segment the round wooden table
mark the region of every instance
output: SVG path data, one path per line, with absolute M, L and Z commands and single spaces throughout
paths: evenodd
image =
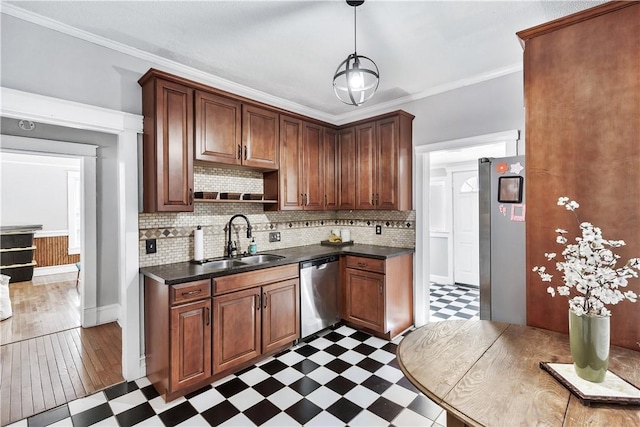
M 508 426 L 531 425 L 566 426 L 640 426 L 640 410 L 639 406 L 601 405 L 585 406 L 561 384 L 539 367 L 539 362 L 571 363 L 568 335 L 526 326 L 479 320 L 451 320 L 428 324 L 413 331 L 402 340 L 397 351 L 397 359 L 404 374 L 419 390 L 447 411 L 447 426 Z M 609 370 L 640 388 L 640 352 L 612 346 L 610 351 Z

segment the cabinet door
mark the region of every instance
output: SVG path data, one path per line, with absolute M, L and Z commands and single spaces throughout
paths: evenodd
M 375 122 L 371 122 L 356 127 L 356 209 L 375 209 L 376 201 L 376 180 L 376 155 L 377 151 L 376 140 L 376 126 Z
M 302 134 L 303 128 L 302 121 L 284 115 L 280 117 L 280 161 L 279 178 L 280 182 L 279 199 L 280 210 L 301 210 L 304 199 L 304 194 L 302 178 L 302 159 L 303 155 Z
M 214 351 L 213 358 L 213 372 L 216 374 L 240 364 L 260 355 L 260 329 L 261 323 L 260 308 L 260 288 L 254 288 L 213 298 L 213 347 Z
M 338 136 L 337 132 L 331 129 L 325 128 L 324 131 L 323 155 L 324 161 L 324 210 L 338 210 L 340 168 L 340 153 Z
M 279 143 L 279 128 L 278 113 L 273 111 L 243 104 L 242 111 L 242 134 L 243 146 L 242 161 L 243 165 L 264 169 L 273 170 L 278 169 Z
M 171 392 L 187 387 L 205 380 L 211 376 L 211 299 L 177 306 L 171 309 L 171 337 L 170 386 Z
M 301 173 L 302 177 L 304 194 L 303 201 L 303 208 L 306 210 L 324 210 L 324 168 L 323 145 L 323 129 L 321 126 L 309 123 L 303 123 L 303 152 Z
M 384 297 L 385 275 L 355 269 L 347 268 L 345 271 L 345 302 L 344 313 L 347 320 L 359 325 L 366 327 L 379 332 L 384 333 L 385 326 Z
M 193 211 L 193 90 L 185 86 L 161 80 L 156 80 L 156 149 L 155 162 L 157 211 L 166 212 L 182 212 Z
M 196 91 L 195 96 L 195 159 L 212 162 L 236 165 L 241 163 L 242 148 L 241 117 L 241 103 L 227 98 L 201 91 Z
M 263 318 L 262 343 L 262 348 L 264 353 L 287 344 L 300 337 L 299 296 L 299 279 L 293 279 L 265 286 L 262 289 Z
M 338 184 L 339 188 L 338 201 L 338 209 L 345 210 L 356 209 L 356 153 L 355 128 L 349 128 L 340 132 L 338 136 L 339 154 L 339 167 L 340 171 Z
M 377 179 L 376 182 L 376 208 L 392 210 L 398 208 L 398 167 L 399 145 L 399 122 L 398 117 L 392 117 L 390 118 L 376 122 L 377 131 L 376 164 Z

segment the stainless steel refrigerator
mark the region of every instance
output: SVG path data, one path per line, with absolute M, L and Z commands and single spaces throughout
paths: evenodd
M 526 324 L 526 261 L 525 228 L 526 212 L 525 193 L 526 187 L 525 170 L 526 166 L 524 156 L 515 156 L 500 158 L 485 158 L 479 159 L 478 175 L 479 179 L 479 243 L 480 319 L 522 324 Z

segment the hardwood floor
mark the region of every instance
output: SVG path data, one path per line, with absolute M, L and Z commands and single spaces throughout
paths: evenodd
M 79 294 L 75 287 L 77 273 L 68 273 L 36 277 L 29 281 L 11 283 L 9 287 L 13 313 L 12 317 L 0 322 L 0 345 L 16 342 L 81 326 L 80 325 L 80 305 Z
M 52 281 L 48 284 L 42 284 L 43 278 L 37 278 L 33 281 L 10 284 L 10 292 L 12 300 L 13 317 L 0 322 L 2 344 L 0 348 L 0 426 L 8 424 L 124 381 L 121 371 L 121 329 L 116 322 L 85 329 L 80 327 L 78 297 L 75 287 L 75 274 L 71 280 Z

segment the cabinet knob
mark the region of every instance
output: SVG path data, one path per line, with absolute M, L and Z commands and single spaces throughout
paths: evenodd
M 242 155 L 242 146 L 239 144 L 238 144 L 237 159 L 240 160 Z
M 372 199 L 371 204 L 374 205 L 375 205 L 375 195 L 376 194 L 372 193 L 372 197 L 371 201 Z
M 200 289 L 196 289 L 198 290 L 195 290 L 187 292 L 182 292 L 182 296 L 189 296 L 197 294 L 202 292 L 202 290 Z
M 244 149 L 244 160 L 247 160 L 248 156 L 247 151 L 247 147 L 245 144 Z
M 188 197 L 188 201 L 189 205 L 192 205 L 193 203 L 194 194 L 193 193 L 193 189 L 191 188 L 190 187 Z
M 266 293 L 263 294 L 264 303 L 263 308 L 267 308 L 268 301 L 268 297 Z
M 325 202 L 325 206 L 328 206 L 328 198 L 326 194 L 324 196 Z
M 210 325 L 211 317 L 209 316 L 211 316 L 210 312 L 210 308 L 207 307 L 206 309 L 205 322 L 206 322 L 205 324 L 206 326 Z
M 379 293 L 382 294 L 383 292 L 383 288 L 382 284 L 379 284 Z
M 256 302 L 255 300 L 256 307 L 256 311 L 259 311 L 261 306 L 260 295 L 261 294 L 255 294 L 255 296 Z

